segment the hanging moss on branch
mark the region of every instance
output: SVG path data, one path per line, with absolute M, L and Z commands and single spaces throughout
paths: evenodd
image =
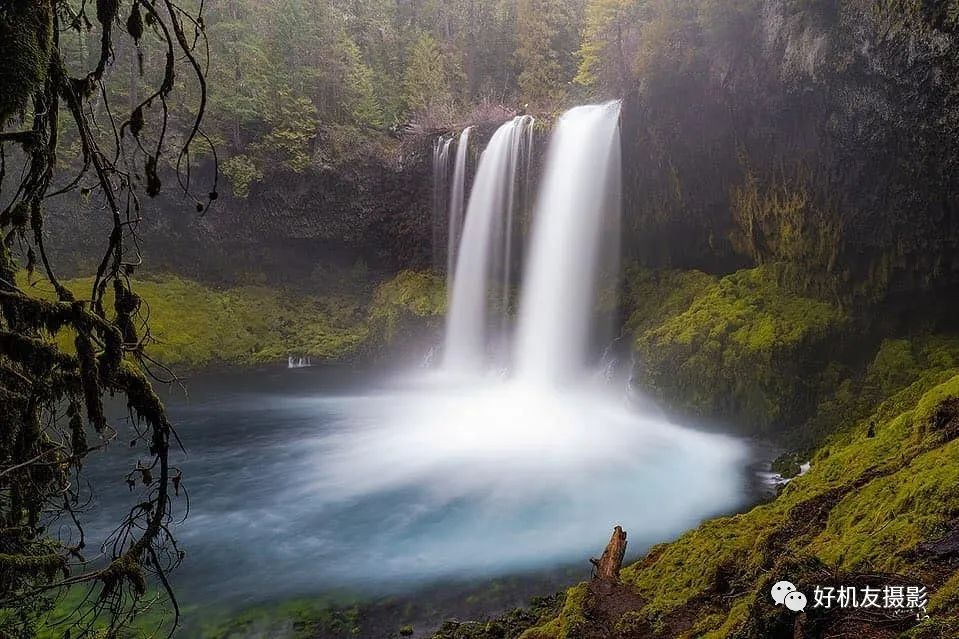
M 180 472 L 170 466 L 169 451 L 177 437 L 149 380 L 158 374 L 144 350 L 151 338 L 143 302 L 133 290 L 132 274 L 141 261 L 137 233 L 141 192 L 154 195 L 162 188 L 157 169 L 161 156 L 173 154 L 177 166 L 203 136 L 199 128 L 206 101 L 205 81 L 194 51 L 203 50 L 203 15 L 189 13 L 169 0 L 103 0 L 80 4 L 63 0 L 11 0 L 0 7 L 0 174 L 22 178 L 0 182 L 0 434 L 0 637 L 30 637 L 40 616 L 70 589 L 89 588 L 72 618 L 64 622 L 71 638 L 92 634 L 118 636 L 151 586 L 165 594 L 177 619 L 178 606 L 166 575 L 182 557 L 168 528 L 175 510 L 171 492 L 178 493 Z M 89 287 L 73 290 L 60 280 L 44 245 L 47 198 L 75 194 L 102 198 L 106 216 L 112 223 Z M 82 475 L 84 459 L 120 436 L 141 454 L 131 474 L 140 480 L 135 503 L 106 539 L 87 539 L 79 518 L 90 496 Z M 165 61 L 160 78 L 123 123 L 116 122 L 102 81 L 113 60 L 117 27 L 126 15 L 128 32 L 142 57 L 154 54 Z M 179 58 L 191 72 L 179 76 L 195 83 L 193 119 L 175 145 L 167 139 L 170 98 Z M 75 76 L 69 69 L 84 61 L 69 59 L 60 39 L 70 32 L 97 37 L 100 52 L 87 70 Z M 58 176 L 57 156 L 64 138 L 76 140 L 81 158 L 77 175 Z M 25 270 L 30 281 L 38 269 L 53 289 L 53 299 L 39 299 L 21 286 L 16 274 Z M 104 407 L 104 396 L 126 397 L 131 420 L 125 427 L 111 419 Z M 188 177 L 177 182 L 202 211 L 215 199 L 215 186 L 201 198 L 192 196 Z M 71 345 L 51 338 L 60 333 L 73 335 Z

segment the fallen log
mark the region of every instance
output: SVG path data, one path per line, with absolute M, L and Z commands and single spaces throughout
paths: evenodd
M 596 567 L 592 579 L 597 580 L 614 582 L 618 581 L 625 554 L 627 542 L 627 534 L 620 526 L 616 526 L 609 542 L 600 559 L 591 558 L 590 562 Z

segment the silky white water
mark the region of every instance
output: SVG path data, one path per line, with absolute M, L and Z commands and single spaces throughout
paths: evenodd
M 457 256 L 457 250 L 461 237 L 466 194 L 465 189 L 469 144 L 472 127 L 467 127 L 461 133 L 457 143 L 452 180 L 449 192 L 449 200 L 447 209 L 448 217 L 447 272 L 451 274 L 455 271 Z M 445 197 L 445 192 L 438 194 L 441 198 Z
M 527 269 L 523 280 L 516 351 L 516 375 L 529 383 L 563 383 L 581 372 L 586 364 L 598 302 L 597 295 L 600 272 L 615 273 L 618 266 L 618 253 L 610 249 L 618 238 L 621 201 L 620 174 L 619 101 L 605 104 L 577 107 L 564 114 L 557 124 L 551 141 L 542 182 L 534 213 Z
M 487 361 L 490 322 L 489 297 L 492 282 L 506 279 L 505 271 L 496 271 L 495 257 L 502 252 L 501 242 L 513 233 L 507 231 L 507 223 L 511 228 L 515 185 L 520 154 L 520 144 L 531 121 L 528 117 L 517 117 L 498 128 L 480 157 L 463 224 L 462 235 L 456 253 L 455 267 L 450 273 L 453 285 L 450 290 L 443 361 L 444 367 L 458 374 L 481 372 Z
M 449 203 L 448 194 L 450 190 L 449 162 L 450 150 L 453 141 L 453 137 L 441 137 L 434 140 L 433 153 L 433 175 L 432 236 L 433 268 L 438 271 L 441 266 L 443 255 L 447 255 L 451 244 L 443 237 L 448 225 L 448 211 Z

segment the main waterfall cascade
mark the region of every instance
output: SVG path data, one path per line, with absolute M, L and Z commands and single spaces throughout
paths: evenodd
M 517 376 L 538 383 L 562 383 L 586 366 L 596 310 L 601 276 L 606 275 L 608 287 L 615 289 L 615 275 L 619 272 L 618 243 L 621 211 L 619 101 L 601 105 L 577 107 L 564 114 L 556 126 L 550 146 L 540 192 L 534 213 L 528 265 L 523 282 L 516 353 Z
M 607 287 L 615 289 L 615 275 L 618 271 L 618 236 L 620 212 L 620 177 L 619 102 L 573 108 L 559 119 L 551 140 L 541 186 L 532 217 L 532 229 L 527 265 L 521 288 L 517 336 L 511 359 L 516 377 L 532 382 L 550 384 L 567 380 L 586 367 L 601 276 L 605 276 Z M 506 330 L 516 253 L 514 236 L 517 198 L 528 191 L 533 119 L 521 115 L 498 128 L 481 157 L 468 205 L 456 268 L 448 271 L 450 296 L 443 364 L 448 372 L 480 371 L 487 364 L 491 341 Z M 490 321 L 490 298 L 497 301 L 501 323 Z

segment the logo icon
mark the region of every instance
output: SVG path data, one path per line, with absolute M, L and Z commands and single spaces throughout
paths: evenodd
M 787 596 L 798 591 L 795 585 L 788 581 L 779 581 L 771 588 L 771 595 L 776 605 L 783 605 Z M 803 605 L 805 605 L 805 598 L 803 595 Z
M 807 598 L 802 592 L 794 591 L 786 595 L 784 601 L 784 605 L 790 610 L 794 612 L 799 612 L 803 611 L 807 603 Z

